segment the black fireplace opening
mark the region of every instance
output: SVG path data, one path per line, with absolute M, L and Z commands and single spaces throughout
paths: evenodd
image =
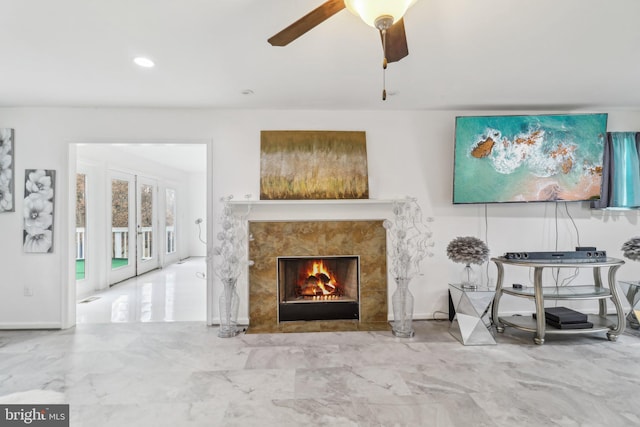
M 359 256 L 317 256 L 315 257 L 278 257 L 278 318 L 279 322 L 288 321 L 313 320 L 359 320 Z

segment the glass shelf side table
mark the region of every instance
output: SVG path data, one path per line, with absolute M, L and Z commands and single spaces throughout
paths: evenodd
M 616 341 L 626 326 L 625 315 L 618 294 L 616 272 L 625 262 L 620 259 L 608 257 L 604 259 L 582 260 L 578 259 L 552 260 L 509 259 L 505 257 L 497 257 L 491 259 L 496 265 L 498 272 L 496 286 L 496 294 L 492 307 L 492 320 L 498 333 L 504 332 L 506 326 L 534 333 L 534 342 L 539 345 L 544 344 L 546 334 L 568 335 L 588 333 L 605 332 L 609 341 Z M 588 320 L 593 326 L 579 329 L 567 329 L 547 327 L 545 316 L 545 300 L 558 301 L 589 300 L 598 301 L 598 314 L 588 314 Z M 544 268 L 551 269 L 592 269 L 593 284 L 581 285 L 557 286 L 550 284 L 544 287 L 543 278 Z M 535 304 L 535 319 L 531 316 L 499 316 L 499 304 L 503 294 L 533 300 Z M 534 275 L 533 286 L 521 289 L 504 286 L 505 266 L 533 269 Z M 607 301 L 612 301 L 615 308 L 615 315 L 607 316 Z M 607 270 L 607 281 L 603 281 L 602 272 Z
M 490 329 L 491 323 L 489 312 L 490 307 L 495 295 L 495 290 L 486 287 L 468 288 L 463 287 L 462 284 L 449 284 L 450 297 L 455 313 L 449 329 L 450 334 L 460 341 L 463 345 L 487 345 L 496 344 L 495 339 Z
M 640 314 L 640 281 L 619 281 L 618 284 L 630 305 L 630 311 L 626 318 L 629 322 L 629 326 L 634 329 L 640 329 L 640 322 L 638 318 Z

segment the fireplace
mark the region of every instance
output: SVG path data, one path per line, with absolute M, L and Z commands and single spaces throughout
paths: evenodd
M 278 322 L 308 320 L 359 320 L 359 256 L 318 256 L 316 257 L 278 257 Z
M 249 221 L 249 232 L 253 238 L 249 243 L 249 259 L 255 262 L 249 269 L 249 327 L 246 333 L 295 332 L 373 330 L 389 330 L 387 300 L 386 235 L 382 220 L 292 221 L 273 220 Z M 358 317 L 353 318 L 353 312 L 342 320 L 286 321 L 280 319 L 280 290 L 278 284 L 281 269 L 279 259 L 320 259 L 357 258 L 357 266 L 341 267 L 356 272 L 357 281 L 355 287 L 344 291 L 342 301 L 346 301 L 349 294 L 354 301 L 357 295 Z M 288 303 L 283 305 L 285 309 L 302 310 L 307 303 Z M 340 306 L 332 302 L 321 308 L 331 310 Z M 335 270 L 336 275 L 347 274 Z M 350 301 L 352 306 L 357 303 Z

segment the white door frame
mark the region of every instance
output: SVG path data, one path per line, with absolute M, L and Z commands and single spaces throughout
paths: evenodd
M 75 269 L 75 201 L 76 181 L 75 176 L 77 172 L 77 145 L 83 143 L 158 143 L 169 144 L 173 143 L 196 144 L 205 144 L 207 151 L 207 174 L 206 204 L 207 230 L 206 236 L 207 246 L 206 269 L 206 325 L 213 325 L 214 282 L 213 277 L 213 263 L 210 254 L 212 253 L 214 238 L 214 219 L 213 208 L 214 204 L 213 171 L 213 141 L 209 139 L 173 140 L 111 140 L 107 141 L 103 138 L 95 138 L 68 142 L 67 174 L 67 219 L 66 224 L 67 232 L 62 235 L 62 247 L 66 247 L 66 269 L 61 269 L 63 282 L 66 278 L 67 286 L 62 286 L 60 297 L 60 313 L 61 319 L 60 324 L 62 329 L 70 328 L 76 325 L 76 292 Z M 63 255 L 63 266 L 65 260 Z

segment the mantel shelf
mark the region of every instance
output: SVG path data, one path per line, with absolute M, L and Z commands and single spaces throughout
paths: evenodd
M 264 206 L 275 205 L 288 206 L 323 205 L 349 205 L 353 206 L 364 205 L 391 205 L 395 202 L 402 199 L 335 199 L 293 200 L 242 200 L 230 200 L 228 204 L 238 206 Z

